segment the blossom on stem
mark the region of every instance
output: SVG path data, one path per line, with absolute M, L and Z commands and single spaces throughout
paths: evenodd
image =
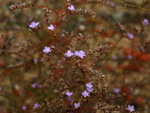
M 53 31 L 54 29 L 54 25 L 51 24 L 48 28 L 48 29 Z
M 84 98 L 89 97 L 89 92 L 88 92 L 85 90 L 82 94 Z
M 73 95 L 73 92 L 68 92 L 70 91 L 66 92 L 66 95 L 70 97 Z
M 75 9 L 76 8 L 72 5 L 68 7 L 69 10 L 74 11 Z
M 50 47 L 48 47 L 46 46 L 43 50 L 44 53 L 48 53 L 52 51 L 51 50 Z
M 69 50 L 65 53 L 66 57 L 71 57 L 73 54 L 73 52 L 72 52 Z
M 82 50 L 78 51 L 75 51 L 74 55 L 80 57 L 81 59 L 85 56 L 86 56 L 84 51 Z
M 41 106 L 37 103 L 33 105 L 35 106 L 33 108 L 35 109 Z
M 134 37 L 134 35 L 130 33 L 128 33 L 128 35 L 129 39 L 133 39 Z
M 74 103 L 74 106 L 76 109 L 80 107 L 80 103 Z
M 127 111 L 128 110 L 131 112 L 135 111 L 133 104 L 132 106 L 128 105 Z
M 39 24 L 39 22 L 35 23 L 36 22 L 32 22 L 29 26 L 31 28 L 36 28 Z
M 144 25 L 149 25 L 149 21 L 146 19 L 143 20 Z

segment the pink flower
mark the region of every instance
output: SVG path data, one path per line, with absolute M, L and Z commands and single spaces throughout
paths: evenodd
M 53 31 L 54 29 L 54 25 L 51 24 L 48 28 L 48 29 Z
M 74 106 L 76 109 L 80 107 L 80 103 L 74 103 Z
M 68 7 L 68 9 L 74 11 L 75 9 L 73 5 L 72 5 Z

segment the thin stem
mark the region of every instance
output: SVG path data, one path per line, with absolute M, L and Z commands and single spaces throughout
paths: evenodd
M 150 9 L 146 9 L 138 5 L 129 4 L 124 2 L 120 0 L 116 0 L 125 6 L 133 7 L 138 8 L 147 12 L 150 12 Z

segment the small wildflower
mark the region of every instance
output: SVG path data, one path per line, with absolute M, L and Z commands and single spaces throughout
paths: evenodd
M 35 23 L 36 22 L 32 22 L 29 26 L 31 28 L 36 28 L 39 24 L 39 22 Z
M 0 91 L 2 91 L 2 88 L 0 86 Z
M 146 19 L 143 20 L 144 25 L 149 25 L 149 21 Z
M 54 25 L 51 24 L 48 28 L 48 29 L 53 31 L 54 29 Z
M 82 57 L 86 56 L 84 51 L 82 50 L 78 51 L 75 51 L 74 55 L 79 56 L 77 57 L 84 58 Z
M 82 93 L 82 94 L 84 98 L 88 97 L 89 96 L 89 92 L 85 91 Z
M 69 10 L 74 11 L 75 9 L 73 5 L 72 5 L 68 7 Z
M 71 98 L 68 98 L 68 101 L 71 101 Z
M 51 50 L 50 47 L 45 47 L 43 50 L 44 53 L 48 53 L 52 51 Z
M 93 92 L 93 88 L 87 88 L 88 93 L 89 92 Z
M 35 106 L 33 108 L 35 109 L 41 106 L 37 103 L 33 105 Z
M 36 64 L 38 60 L 39 59 L 34 59 L 34 63 Z
M 129 39 L 133 39 L 134 37 L 134 35 L 130 33 L 128 33 L 128 35 Z
M 73 54 L 74 53 L 70 51 L 70 50 L 68 50 L 65 55 L 67 56 L 65 57 L 71 57 Z
M 115 3 L 111 3 L 111 6 L 114 7 L 117 5 Z
M 40 88 L 42 88 L 44 86 L 40 84 L 40 85 L 37 86 Z
M 120 89 L 119 88 L 115 88 L 114 91 L 115 93 L 119 93 L 120 91 Z
M 73 95 L 73 92 L 68 92 L 70 91 L 66 92 L 66 95 L 70 97 Z
M 117 56 L 114 55 L 112 58 L 113 60 L 117 60 Z
M 133 57 L 133 56 L 129 54 L 128 57 L 128 59 L 132 59 Z
M 123 25 L 120 24 L 120 27 L 122 31 L 125 30 L 123 26 Z
M 31 88 L 36 88 L 37 84 L 38 83 L 35 83 L 31 85 L 33 87 Z
M 26 106 L 24 106 L 26 105 L 22 106 L 22 110 L 26 111 L 24 110 L 26 110 Z
M 131 112 L 135 111 L 133 104 L 132 106 L 128 105 L 127 111 L 128 110 Z
M 76 109 L 80 107 L 80 103 L 74 103 L 74 106 Z
M 89 83 L 87 84 L 86 85 L 87 88 L 92 88 L 94 86 L 90 83 Z

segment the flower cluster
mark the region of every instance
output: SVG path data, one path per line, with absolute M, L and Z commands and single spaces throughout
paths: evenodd
M 89 84 L 86 84 L 86 88 L 89 93 L 93 91 L 93 85 L 91 83 L 87 83 Z
M 86 56 L 85 52 L 82 50 L 78 51 L 74 51 L 76 52 L 74 53 L 69 50 L 65 53 L 66 57 L 71 57 L 73 55 L 80 57 L 81 59 L 85 56 Z
M 35 27 L 36 29 L 39 24 L 39 22 L 35 23 L 36 22 L 32 22 L 29 26 L 29 27 L 34 29 Z

